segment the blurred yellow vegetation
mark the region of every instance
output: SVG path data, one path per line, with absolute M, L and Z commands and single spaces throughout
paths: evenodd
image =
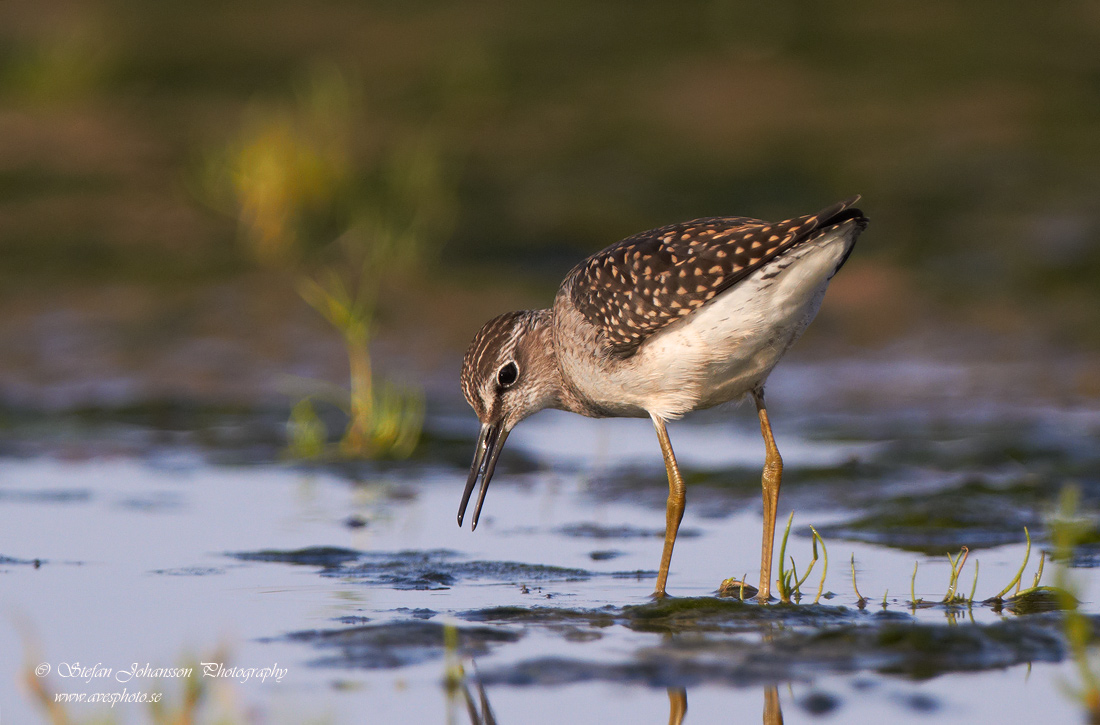
M 1070 573 L 1074 551 L 1095 527 L 1080 509 L 1081 490 L 1075 482 L 1063 486 L 1057 511 L 1050 522 L 1051 536 L 1055 551 L 1055 557 L 1061 564 L 1056 568 L 1055 589 L 1062 598 L 1065 613 L 1064 632 L 1070 656 L 1074 662 L 1078 683 L 1064 683 L 1065 688 L 1081 705 L 1089 723 L 1100 725 L 1100 664 L 1094 642 L 1093 622 L 1077 608 L 1077 604 L 1081 597 L 1081 585 Z
M 294 222 L 304 209 L 325 204 L 342 181 L 337 160 L 320 155 L 327 150 L 301 143 L 302 139 L 286 119 L 277 119 L 250 132 L 246 144 L 239 149 L 233 184 L 240 207 L 240 218 L 244 237 L 257 257 L 265 263 L 279 262 L 287 257 L 295 240 Z
M 293 103 L 273 108 L 253 108 L 238 135 L 223 151 L 207 158 L 203 184 L 217 199 L 229 199 L 240 223 L 240 237 L 257 263 L 293 272 L 301 297 L 341 334 L 347 349 L 350 374 L 349 390 L 337 395 L 325 387 L 295 404 L 288 427 L 291 455 L 298 457 L 337 455 L 349 457 L 408 456 L 416 446 L 423 422 L 424 404 L 421 392 L 376 380 L 369 352 L 380 298 L 400 295 L 401 281 L 411 274 L 423 274 L 434 252 L 451 231 L 455 214 L 454 193 L 446 177 L 440 145 L 425 133 L 413 138 L 371 144 L 379 149 L 366 161 L 355 158 L 351 143 L 355 129 L 365 125 L 354 84 L 334 68 L 321 68 L 308 74 Z M 336 404 L 349 420 L 337 446 L 329 446 L 327 431 L 315 408 L 315 401 Z
M 242 239 L 256 259 L 265 264 L 286 265 L 300 263 L 305 252 L 302 246 L 309 232 L 303 228 L 306 219 L 330 210 L 346 193 L 351 180 L 349 140 L 352 122 L 350 90 L 343 76 L 332 70 L 313 72 L 293 106 L 280 108 L 253 108 L 246 119 L 237 140 L 230 145 L 224 157 L 224 167 L 216 173 L 224 174 L 237 207 Z

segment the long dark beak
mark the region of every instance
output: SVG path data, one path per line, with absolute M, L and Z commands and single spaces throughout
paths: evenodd
M 462 525 L 471 494 L 480 474 L 481 484 L 472 520 L 471 530 L 476 529 L 488 487 L 498 459 L 508 435 L 508 431 L 504 429 L 503 423 L 482 425 L 468 479 L 461 500 L 457 518 L 459 526 Z

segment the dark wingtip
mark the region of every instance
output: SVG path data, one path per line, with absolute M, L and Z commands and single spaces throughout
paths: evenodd
M 867 227 L 869 221 L 860 209 L 853 206 L 861 200 L 861 195 L 856 195 L 824 209 L 818 213 L 819 222 L 818 229 L 837 225 L 851 220 L 855 220 L 861 231 Z

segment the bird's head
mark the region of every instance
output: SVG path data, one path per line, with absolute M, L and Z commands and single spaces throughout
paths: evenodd
M 538 411 L 555 405 L 560 389 L 560 377 L 554 357 L 549 310 L 511 312 L 498 316 L 484 325 L 474 338 L 464 357 L 461 382 L 465 397 L 478 416 L 481 426 L 474 457 L 458 513 L 458 524 L 462 524 L 471 493 L 480 475 L 481 484 L 471 526 L 476 528 L 488 486 L 508 434 L 518 422 Z

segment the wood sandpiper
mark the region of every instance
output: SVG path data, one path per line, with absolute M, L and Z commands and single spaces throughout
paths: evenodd
M 471 525 L 476 528 L 488 486 L 509 431 L 523 419 L 544 408 L 556 408 L 592 417 L 650 417 L 656 430 L 669 482 L 664 545 L 655 594 L 664 596 L 672 552 L 685 504 L 685 488 L 666 429 L 666 420 L 750 395 L 756 406 L 766 450 L 763 472 L 763 539 L 758 599 L 769 600 L 774 533 L 783 462 L 774 440 L 764 400 L 764 384 L 771 371 L 817 313 L 829 281 L 846 260 L 868 221 L 854 205 L 858 196 L 813 214 L 775 223 L 743 217 L 702 218 L 633 235 L 584 260 L 567 275 L 550 309 L 509 312 L 491 320 L 478 332 L 465 355 L 461 379 L 464 395 L 481 420 L 480 435 L 457 517 L 461 527 L 474 485 L 482 479 Z

